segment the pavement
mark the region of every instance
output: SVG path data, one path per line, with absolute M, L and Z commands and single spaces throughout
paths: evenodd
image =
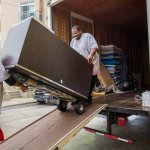
M 125 139 L 129 139 L 133 140 L 133 143 L 131 144 L 124 142 L 116 140 L 111 139 L 103 136 L 97 135 L 90 133 L 84 131 L 86 130 L 83 129 L 68 143 L 64 146 L 62 150 L 150 150 L 150 118 L 141 116 L 130 116 L 128 119 L 127 125 L 123 127 L 118 126 L 118 124 L 116 124 L 112 125 L 112 134 Z M 86 126 L 102 131 L 106 131 L 107 123 L 106 118 L 107 117 L 102 115 L 98 115 Z
M 19 99 L 14 99 L 7 101 L 3 101 L 3 105 L 2 110 L 0 116 L 0 126 L 4 133 L 4 135 L 5 139 L 6 139 L 24 128 L 32 123 L 36 121 L 47 114 L 56 109 L 56 106 L 55 106 L 48 104 L 44 104 L 42 105 L 35 101 L 34 99 L 30 98 L 17 98 Z
M 32 98 L 16 98 L 14 99 L 8 100 L 4 100 L 2 103 L 2 107 L 14 105 L 23 104 L 29 103 L 36 102 L 36 100 Z

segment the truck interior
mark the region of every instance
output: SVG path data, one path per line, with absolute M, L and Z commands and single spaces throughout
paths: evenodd
M 76 3 L 72 0 L 65 0 L 52 7 L 52 17 L 53 29 L 55 33 L 63 40 L 69 44 L 71 37 L 71 27 L 76 24 L 82 27 L 83 32 L 88 32 L 92 33 L 95 37 L 99 45 L 110 45 L 112 44 L 118 47 L 123 49 L 127 59 L 128 73 L 134 73 L 139 75 L 140 84 L 142 88 L 150 88 L 149 69 L 149 59 L 148 40 L 147 17 L 146 4 L 146 0 L 141 1 L 139 0 L 128 0 L 124 1 L 114 0 L 116 1 L 109 0 L 105 1 L 101 0 L 95 0 L 91 2 L 90 0 L 84 0 L 82 1 L 76 0 Z M 61 31 L 58 27 L 60 28 L 65 25 L 65 29 Z M 64 23 L 60 24 L 63 22 L 63 17 L 60 16 L 64 16 Z M 65 40 L 64 40 L 64 36 L 65 36 Z M 89 18 L 89 20 L 86 19 Z M 65 31 L 65 35 L 64 34 Z

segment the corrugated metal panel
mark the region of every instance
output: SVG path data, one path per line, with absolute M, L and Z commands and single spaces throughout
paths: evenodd
M 103 25 L 95 23 L 95 36 L 98 43 L 102 45 L 107 45 L 112 44 L 123 49 L 127 57 L 128 66 L 129 68 L 129 72 L 142 73 L 142 67 L 141 62 L 143 61 L 142 52 L 142 42 L 144 42 L 135 36 L 131 34 L 128 34 L 124 32 L 118 31 L 120 30 L 113 29 L 110 27 Z
M 87 17 L 95 20 L 100 23 L 100 24 L 105 22 L 106 23 L 115 26 L 123 28 L 129 31 L 136 31 L 140 32 L 141 36 L 147 34 L 147 25 L 146 20 L 147 22 L 146 11 L 146 0 L 92 0 L 94 1 L 88 0 L 63 0 L 63 2 L 59 3 L 57 6 L 65 8 L 66 10 L 71 12 L 72 11 L 80 14 Z
M 54 7 L 53 8 L 52 14 L 53 22 L 53 29 L 56 35 L 62 40 L 68 44 L 69 44 L 69 21 L 70 13 L 67 12 L 61 9 Z

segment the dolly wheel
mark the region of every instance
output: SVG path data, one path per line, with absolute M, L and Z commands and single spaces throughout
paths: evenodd
M 85 111 L 85 103 L 81 101 L 77 102 L 74 106 L 74 109 L 77 114 L 82 115 Z
M 60 100 L 58 104 L 57 105 L 57 109 L 58 109 L 63 112 L 67 110 L 67 104 L 69 103 L 63 100 Z

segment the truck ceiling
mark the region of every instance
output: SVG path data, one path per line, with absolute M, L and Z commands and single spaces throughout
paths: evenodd
M 97 21 L 97 22 L 104 23 L 111 25 L 126 31 L 131 31 L 147 34 L 147 18 L 146 5 L 146 1 L 144 0 L 112 0 L 92 0 L 94 1 L 88 0 L 76 0 L 75 2 L 72 0 L 65 0 L 56 5 L 64 8 L 68 11 L 72 11 L 78 13 L 82 15 L 90 18 Z

